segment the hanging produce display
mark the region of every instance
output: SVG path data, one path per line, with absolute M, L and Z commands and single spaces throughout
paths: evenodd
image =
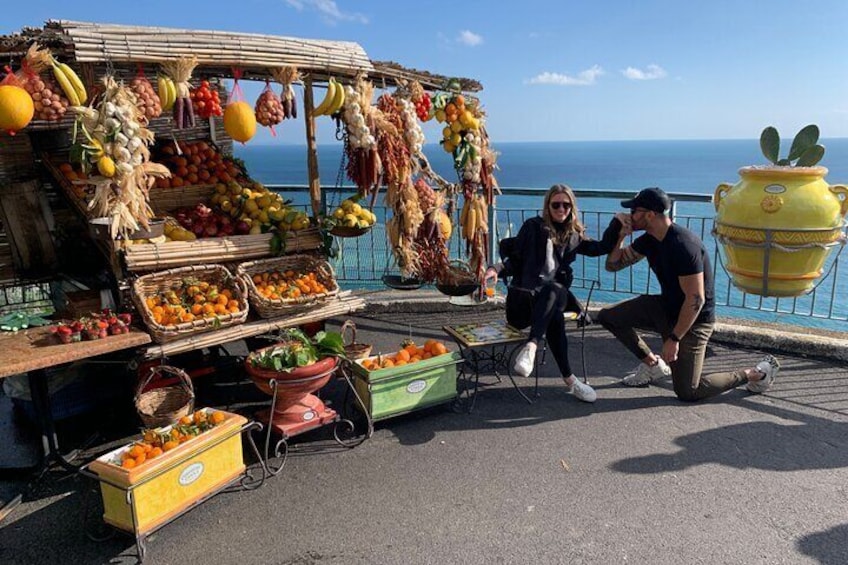
M 360 196 L 371 195 L 371 208 L 376 198 L 379 178 L 382 172 L 382 164 L 377 149 L 377 140 L 372 129 L 372 114 L 374 110 L 371 104 L 373 93 L 373 85 L 360 76 L 353 86 L 349 85 L 345 87 L 346 91 L 341 119 L 345 128 L 345 144 L 346 172 L 349 179 L 356 185 Z
M 331 77 L 328 83 L 328 88 L 324 98 L 320 104 L 314 110 L 313 115 L 317 117 L 323 115 L 332 116 L 341 111 L 344 105 L 346 97 L 346 93 L 345 86 L 339 82 L 337 82 L 335 78 Z
M 220 102 L 219 93 L 217 88 L 211 88 L 209 80 L 202 80 L 198 88 L 191 91 L 191 98 L 195 114 L 205 119 L 209 119 L 214 116 L 223 116 L 223 111 Z
M 786 158 L 779 158 L 780 139 L 776 128 L 768 127 L 761 134 L 761 150 L 772 165 L 743 167 L 739 171 L 740 179 L 736 184 L 722 183 L 716 189 L 714 199 L 716 211 L 713 233 L 721 247 L 723 263 L 734 285 L 745 292 L 765 296 L 787 297 L 803 295 L 813 290 L 822 277 L 828 257 L 834 247 L 842 248 L 846 242 L 844 231 L 848 214 L 848 185 L 828 185 L 825 179 L 828 169 L 817 165 L 824 155 L 825 149 L 819 142 L 819 127 L 809 124 L 796 135 Z
M 157 90 L 163 112 L 169 112 L 173 110 L 176 102 L 177 94 L 176 86 L 173 80 L 169 77 L 163 74 L 160 74 L 157 79 Z
M 163 70 L 173 82 L 175 89 L 175 99 L 173 105 L 174 121 L 177 129 L 183 129 L 195 126 L 195 117 L 190 92 L 190 81 L 192 73 L 197 65 L 197 56 L 191 55 L 164 62 L 162 66 Z
M 292 66 L 286 66 L 272 70 L 272 75 L 276 81 L 282 84 L 282 89 L 280 97 L 283 109 L 283 115 L 284 119 L 292 119 L 297 118 L 297 105 L 296 94 L 293 85 L 294 82 L 300 80 L 299 73 L 296 67 Z
M 18 131 L 26 127 L 32 121 L 35 111 L 35 107 L 32 99 L 28 92 L 23 88 L 22 84 L 12 72 L 10 68 L 6 67 L 7 73 L 0 85 L 0 131 L 13 135 Z
M 83 85 L 75 74 L 71 71 L 77 80 L 72 82 L 70 76 L 65 75 L 63 68 L 54 65 L 54 60 L 49 50 L 33 43 L 26 52 L 17 75 L 23 87 L 30 95 L 34 104 L 34 117 L 41 120 L 56 121 L 62 118 L 71 104 L 66 93 L 61 85 L 55 81 L 55 77 L 61 77 L 63 83 L 75 101 L 79 106 L 80 95 L 85 93 L 85 88 L 77 92 L 75 84 Z M 53 69 L 53 77 L 41 74 L 48 69 Z
M 497 154 L 491 149 L 485 125 L 485 114 L 478 100 L 466 97 L 461 93 L 459 82 L 453 78 L 446 86 L 445 91 L 436 95 L 433 103 L 435 119 L 444 124 L 442 144 L 443 149 L 452 155 L 454 167 L 458 175 L 464 202 L 459 220 L 471 270 L 481 281 L 489 260 L 488 227 L 488 206 L 492 205 L 498 187 L 494 174 Z
M 228 135 L 237 142 L 245 143 L 251 139 L 256 133 L 256 116 L 253 109 L 244 99 L 244 95 L 238 83 L 241 76 L 241 69 L 234 69 L 234 84 L 229 96 L 223 118 L 224 128 Z
M 262 126 L 271 128 L 272 135 L 277 136 L 273 126 L 280 124 L 285 117 L 284 107 L 282 101 L 270 87 L 270 81 L 266 79 L 266 85 L 257 100 L 254 109 L 256 117 L 256 121 Z
M 136 96 L 138 106 L 143 116 L 147 122 L 160 116 L 163 110 L 160 98 L 147 78 L 144 73 L 143 66 L 139 64 L 137 75 L 130 82 L 129 87 Z
M 143 116 L 138 106 L 135 94 L 128 88 L 117 83 L 112 75 L 103 79 L 105 90 L 96 108 L 78 106 L 73 109 L 77 113 L 75 142 L 72 148 L 72 161 L 79 162 L 86 174 L 95 168 L 98 174 L 89 177 L 87 182 L 96 187 L 88 208 L 97 216 L 109 218 L 110 234 L 113 239 L 119 236 L 126 238 L 141 228 L 149 229 L 149 219 L 154 217 L 149 205 L 148 192 L 158 177 L 170 176 L 168 169 L 163 165 L 151 162 L 148 147 L 154 140 L 153 133 L 142 125 Z M 83 137 L 82 143 L 76 140 L 80 133 Z

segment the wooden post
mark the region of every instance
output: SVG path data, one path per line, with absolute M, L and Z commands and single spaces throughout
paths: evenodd
M 40 276 L 46 273 L 51 273 L 59 264 L 46 217 L 50 212 L 49 208 L 45 209 L 46 200 L 39 197 L 42 189 L 37 179 L 23 182 L 0 185 L 0 219 L 3 223 L 13 254 L 13 259 L 18 273 L 30 276 Z
M 304 80 L 304 112 L 306 127 L 307 149 L 308 180 L 310 199 L 313 212 L 313 217 L 317 218 L 321 212 L 321 190 L 317 151 L 314 110 L 314 101 L 311 77 L 307 75 Z

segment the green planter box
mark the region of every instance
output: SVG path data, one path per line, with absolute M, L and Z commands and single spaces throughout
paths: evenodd
M 354 363 L 353 367 L 355 388 L 369 411 L 372 419 L 376 421 L 423 408 L 452 401 L 457 397 L 457 364 L 463 361 L 461 355 L 456 352 L 451 352 L 408 365 L 368 371 L 361 366 L 361 360 Z

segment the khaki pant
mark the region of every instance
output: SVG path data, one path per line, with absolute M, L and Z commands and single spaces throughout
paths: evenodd
M 714 323 L 696 323 L 680 341 L 678 359 L 669 365 L 672 372 L 674 391 L 678 398 L 685 401 L 694 401 L 714 396 L 747 383 L 747 378 L 742 370 L 731 372 L 702 375 L 703 365 L 707 345 L 714 328 Z M 634 329 L 638 328 L 660 333 L 664 341 L 673 331 L 674 319 L 667 314 L 660 296 L 654 295 L 644 295 L 620 303 L 600 311 L 597 321 L 614 335 L 630 351 L 640 360 L 650 355 L 651 350 Z

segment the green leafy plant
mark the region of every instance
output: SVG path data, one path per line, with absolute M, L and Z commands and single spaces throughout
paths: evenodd
M 286 371 L 312 364 L 328 356 L 344 356 L 344 342 L 340 333 L 323 331 L 317 332 L 312 339 L 296 327 L 281 332 L 280 337 L 281 341 L 276 345 L 263 350 L 257 354 L 251 354 L 250 361 L 253 366 L 276 371 Z
M 787 158 L 779 159 L 780 139 L 777 129 L 772 126 L 765 128 L 760 136 L 760 145 L 763 155 L 772 163 L 778 166 L 810 167 L 815 165 L 824 157 L 825 147 L 818 143 L 820 131 L 816 124 L 810 124 L 802 129 L 795 137 L 792 144 Z

